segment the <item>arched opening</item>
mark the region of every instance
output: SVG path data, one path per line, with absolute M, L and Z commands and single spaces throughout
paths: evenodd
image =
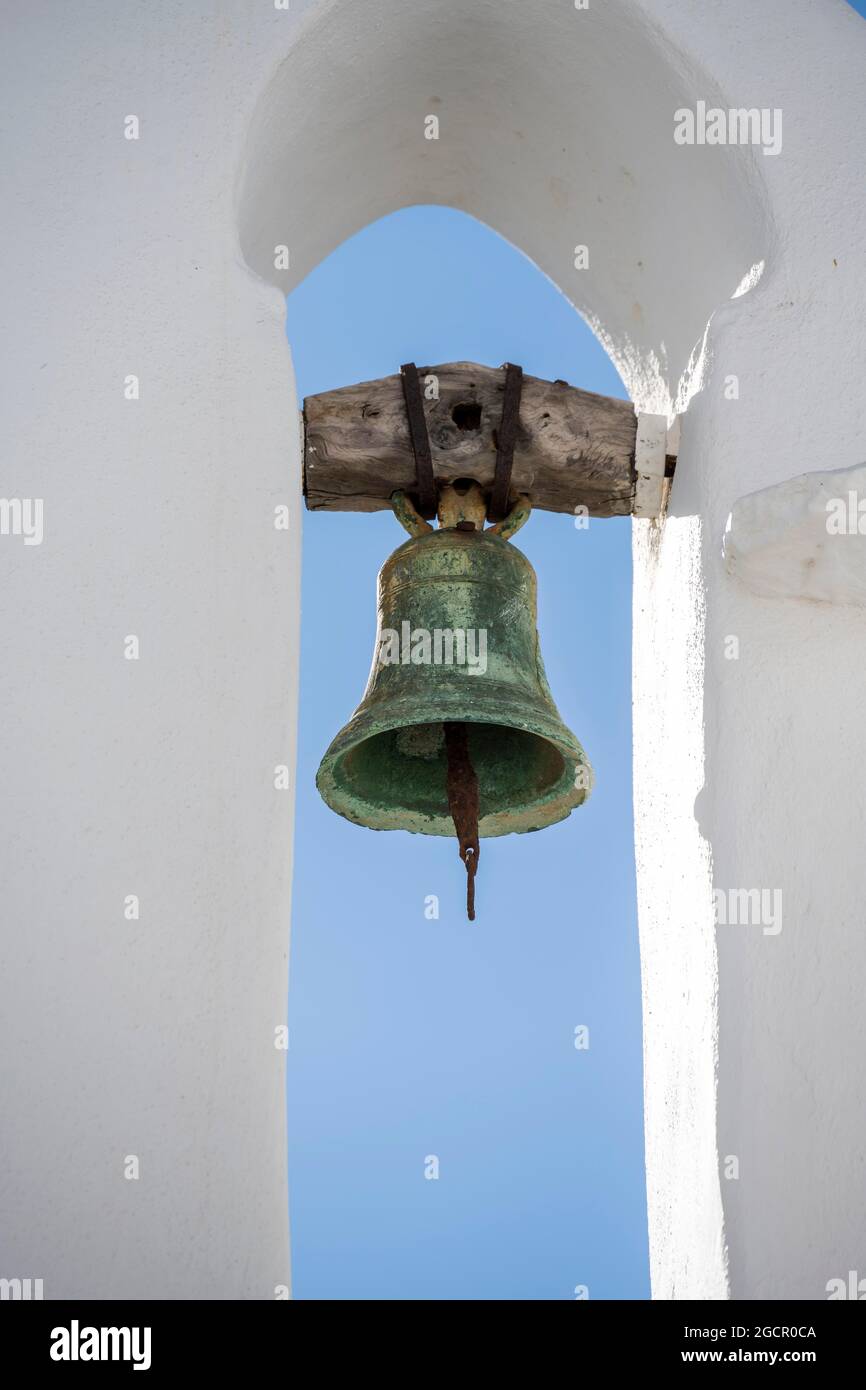
M 330 812 L 314 787 L 318 759 L 359 700 L 374 646 L 376 571 L 404 537 L 392 514 L 305 513 L 303 597 L 290 1008 L 293 1044 L 289 1059 L 289 1163 L 295 1296 L 435 1297 L 566 1297 L 582 1282 L 598 1297 L 648 1297 L 646 1217 L 643 1171 L 640 997 L 631 805 L 630 522 L 624 517 L 590 522 L 538 511 L 515 540 L 538 574 L 541 651 L 562 717 L 590 751 L 598 782 L 586 808 L 543 833 L 483 840 L 476 924 L 465 920 L 465 876 L 453 840 L 360 829 Z M 318 266 L 287 300 L 299 395 L 389 370 L 403 351 L 435 362 L 466 350 L 474 357 L 520 356 L 530 374 L 579 378 L 590 390 L 625 396 L 623 385 L 595 337 L 551 283 L 493 232 L 458 212 L 432 207 L 404 210 L 366 229 Z M 428 1156 L 442 1163 L 438 1185 L 423 1172 Z

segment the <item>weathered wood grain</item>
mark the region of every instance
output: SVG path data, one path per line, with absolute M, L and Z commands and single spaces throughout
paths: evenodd
M 529 494 L 534 508 L 570 514 L 581 504 L 595 517 L 631 514 L 635 485 L 634 461 L 636 415 L 630 402 L 598 395 L 568 385 L 524 376 L 512 478 L 512 492 Z M 308 509 L 368 512 L 387 508 L 394 489 L 411 490 L 415 474 L 400 375 L 394 375 L 305 398 L 304 407 L 305 437 L 304 490 Z M 438 399 L 423 400 L 437 481 L 475 478 L 485 489 L 492 485 L 504 387 L 504 370 L 470 363 L 453 363 L 418 368 L 423 392 L 431 376 L 438 382 Z

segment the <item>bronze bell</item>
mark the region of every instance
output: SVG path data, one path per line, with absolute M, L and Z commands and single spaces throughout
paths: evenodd
M 529 500 L 521 497 L 503 522 L 483 530 L 486 502 L 478 484 L 443 488 L 439 498 L 439 529 L 431 529 L 402 492 L 392 498 L 396 515 L 412 536 L 386 560 L 378 576 L 378 627 L 370 676 L 360 705 L 323 755 L 316 782 L 325 803 L 348 820 L 373 829 L 457 836 L 468 875 L 469 917 L 474 918 L 474 876 L 482 838 L 537 830 L 562 820 L 586 799 L 592 785 L 592 770 L 580 743 L 562 721 L 547 684 L 536 626 L 536 576 L 530 562 L 508 539 L 529 518 Z

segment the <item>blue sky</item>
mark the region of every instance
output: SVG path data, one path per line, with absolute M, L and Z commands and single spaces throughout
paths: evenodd
M 475 925 L 464 916 L 465 875 L 453 841 L 359 829 L 329 811 L 314 789 L 317 761 L 361 698 L 374 646 L 376 570 L 405 537 L 392 516 L 307 513 L 304 518 L 302 678 L 289 1017 L 289 1172 L 295 1294 L 300 1298 L 573 1298 L 576 1284 L 588 1285 L 591 1297 L 644 1298 L 649 1294 L 643 1159 L 639 957 L 637 948 L 631 798 L 630 635 L 631 573 L 629 521 L 595 521 L 579 532 L 568 516 L 536 514 L 517 539 L 539 574 L 539 629 L 548 676 L 562 714 L 587 749 L 598 779 L 593 796 L 569 820 L 540 834 L 484 841 Z M 620 378 L 587 327 L 559 293 L 521 254 L 465 215 L 443 208 L 412 208 L 368 227 L 323 262 L 288 299 L 288 322 L 301 396 L 392 373 L 407 359 L 423 365 L 464 358 L 494 365 L 515 360 L 529 373 L 624 397 Z M 424 897 L 436 893 L 440 920 L 425 919 Z M 590 1049 L 575 1050 L 574 1029 L 589 1026 Z M 439 1180 L 423 1177 L 428 1154 L 439 1157 Z

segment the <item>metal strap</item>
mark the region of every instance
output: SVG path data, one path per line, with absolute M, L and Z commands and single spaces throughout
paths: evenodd
M 488 509 L 488 520 L 495 522 L 503 521 L 508 513 L 514 450 L 519 417 L 523 375 L 521 366 L 507 363 L 505 367 L 505 383 L 502 416 L 497 439 L 497 450 L 494 479 Z
M 417 368 L 413 362 L 401 366 L 401 378 L 410 436 L 416 467 L 415 499 L 418 512 L 424 519 L 431 519 L 436 516 L 437 500 L 430 445 Z

